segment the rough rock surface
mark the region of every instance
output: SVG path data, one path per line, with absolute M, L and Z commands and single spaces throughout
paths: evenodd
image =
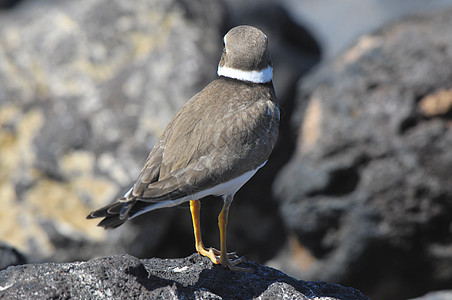
M 213 265 L 210 260 L 197 254 L 185 258 L 179 259 L 139 259 L 129 255 L 124 255 L 94 259 L 87 262 L 35 264 L 12 267 L 0 272 L 0 299 L 89 299 L 93 298 L 112 299 L 255 299 L 333 299 L 362 300 L 369 299 L 357 290 L 330 283 L 298 281 L 277 270 L 250 262 L 243 263 L 254 268 L 255 273 L 234 272 L 221 266 Z
M 107 232 L 96 227 L 96 221 L 88 221 L 84 218 L 92 210 L 108 203 L 125 192 L 136 177 L 150 149 L 176 110 L 209 80 L 215 77 L 216 66 L 221 50 L 221 36 L 219 28 L 223 19 L 222 5 L 215 1 L 154 1 L 142 0 L 131 2 L 103 0 L 59 1 L 26 1 L 11 10 L 3 12 L 0 21 L 0 204 L 0 237 L 29 256 L 32 261 L 40 260 L 65 261 L 120 252 L 149 253 L 159 245 L 171 222 L 177 222 L 175 211 L 166 210 L 142 221 L 149 232 L 138 232 L 131 223 L 116 232 Z M 186 223 L 185 227 L 191 223 L 187 213 Z
M 301 83 L 298 101 L 298 114 L 292 120 L 300 132 L 295 155 L 279 174 L 274 186 L 275 195 L 280 199 L 283 219 L 293 236 L 279 259 L 275 259 L 272 263 L 285 272 L 305 278 L 338 282 L 354 286 L 364 291 L 373 299 L 399 299 L 421 295 L 431 289 L 450 288 L 452 276 L 452 69 L 452 11 L 409 18 L 372 35 L 363 36 L 353 47 L 335 59 L 322 65 Z

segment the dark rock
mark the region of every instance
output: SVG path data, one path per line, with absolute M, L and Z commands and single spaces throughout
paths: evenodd
M 452 11 L 410 18 L 388 27 L 373 35 L 364 36 L 350 49 L 334 60 L 323 64 L 301 83 L 298 99 L 298 111 L 292 120 L 299 136 L 295 155 L 279 174 L 274 186 L 275 195 L 280 199 L 283 219 L 293 236 L 285 251 L 271 263 L 289 273 L 304 278 L 337 282 L 355 286 L 370 295 L 372 299 L 398 299 L 417 296 L 431 289 L 448 288 L 452 279 L 452 152 L 452 69 L 448 66 L 452 60 Z
M 20 3 L 22 1 L 18 0 L 0 0 L 0 9 L 4 10 L 5 9 L 9 9 L 14 7 Z
M 122 299 L 224 299 L 280 299 L 284 298 L 293 299 L 369 299 L 357 290 L 330 283 L 298 281 L 277 270 L 250 262 L 245 263 L 255 269 L 255 273 L 241 273 L 233 272 L 221 266 L 214 265 L 206 258 L 195 254 L 186 258 L 178 259 L 138 259 L 129 255 L 124 255 L 94 259 L 86 262 L 37 264 L 12 267 L 0 272 L 0 298 L 5 299 L 89 299 L 93 298 Z
M 0 241 L 0 270 L 6 269 L 7 267 L 25 264 L 27 262 L 25 257 L 18 251 L 16 249 L 5 243 Z

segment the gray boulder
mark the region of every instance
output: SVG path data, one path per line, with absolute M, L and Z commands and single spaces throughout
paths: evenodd
M 399 299 L 420 295 L 430 289 L 447 288 L 452 280 L 452 126 L 452 67 L 452 11 L 444 11 L 439 13 L 412 17 L 387 27 L 374 34 L 361 37 L 354 46 L 335 59 L 324 63 L 301 82 L 298 98 L 298 110 L 292 120 L 299 135 L 296 152 L 290 161 L 279 174 L 273 187 L 275 196 L 281 201 L 281 215 L 292 237 L 286 248 L 272 264 L 291 274 L 312 280 L 324 280 L 350 284 L 364 291 L 374 299 Z
M 177 223 L 177 212 L 187 214 L 179 226 L 190 227 L 189 213 L 183 210 L 165 210 L 113 232 L 104 231 L 96 227 L 96 221 L 88 221 L 84 218 L 91 211 L 112 201 L 125 193 L 138 174 L 149 151 L 176 110 L 216 75 L 217 60 L 221 52 L 221 35 L 219 31 L 223 18 L 223 7 L 218 1 L 154 1 L 142 0 L 131 2 L 102 0 L 58 1 L 25 1 L 14 9 L 1 13 L 0 26 L 0 190 L 2 209 L 0 213 L 0 237 L 30 257 L 31 261 L 67 261 L 124 252 L 152 255 L 158 245 L 172 245 L 161 242 L 172 222 Z M 192 252 L 192 243 L 187 244 Z
M 246 262 L 247 266 L 254 267 L 255 273 L 237 273 L 217 265 L 213 265 L 210 259 L 194 254 L 188 257 L 179 259 L 139 259 L 129 255 L 122 255 L 95 259 L 85 262 L 36 264 L 12 267 L 0 272 L 0 299 L 90 299 L 94 298 L 111 299 L 256 299 L 344 299 L 353 300 L 370 299 L 357 290 L 334 284 L 315 282 L 298 281 L 277 270 L 254 263 Z

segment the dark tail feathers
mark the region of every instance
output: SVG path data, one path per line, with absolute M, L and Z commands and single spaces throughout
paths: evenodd
M 128 201 L 118 201 L 112 204 L 110 204 L 97 210 L 90 213 L 87 217 L 87 219 L 104 218 L 98 225 L 98 226 L 106 228 L 115 228 L 121 225 L 129 219 L 129 214 L 131 210 L 134 206 L 137 200 L 130 200 Z

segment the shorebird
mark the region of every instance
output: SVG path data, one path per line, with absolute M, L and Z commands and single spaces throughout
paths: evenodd
M 114 228 L 137 216 L 156 209 L 175 206 L 189 201 L 193 223 L 196 249 L 199 254 L 209 257 L 213 263 L 220 264 L 237 271 L 253 271 L 249 269 L 236 266 L 245 259 L 239 258 L 233 253 L 227 253 L 226 236 L 229 209 L 235 194 L 266 162 L 273 149 L 277 139 L 280 114 L 272 80 L 272 67 L 266 35 L 258 29 L 250 26 L 239 26 L 232 29 L 224 36 L 223 50 L 217 71 L 218 77 L 188 101 L 171 120 L 150 153 L 135 183 L 123 197 L 112 204 L 92 212 L 87 218 L 105 218 L 97 225 L 107 228 Z M 206 249 L 202 242 L 200 222 L 200 199 L 209 195 L 222 196 L 224 203 L 218 218 L 220 236 L 220 251 L 213 248 Z

